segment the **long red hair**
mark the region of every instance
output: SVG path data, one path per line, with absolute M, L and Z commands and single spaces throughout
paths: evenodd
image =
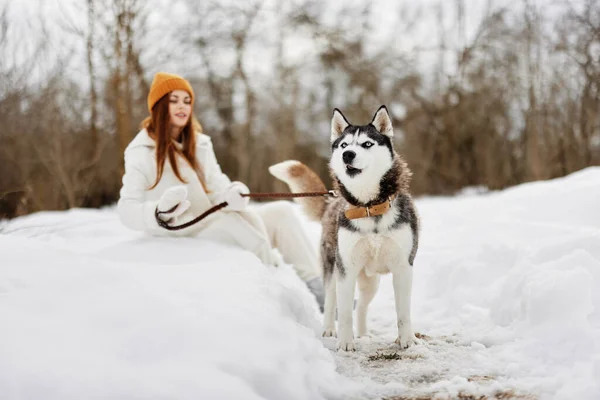
M 201 133 L 202 129 L 201 125 L 195 118 L 192 113 L 185 126 L 183 127 L 180 138 L 182 149 L 178 148 L 173 141 L 171 135 L 171 126 L 169 112 L 169 99 L 170 93 L 164 96 L 153 106 L 151 115 L 142 122 L 141 127 L 146 129 L 149 135 L 155 140 L 156 144 L 157 177 L 154 183 L 149 189 L 156 187 L 163 175 L 165 162 L 167 158 L 177 178 L 184 183 L 188 183 L 181 177 L 178 165 L 176 155 L 182 156 L 192 167 L 196 172 L 205 191 L 208 192 L 205 180 L 204 172 L 196 157 L 196 132 Z

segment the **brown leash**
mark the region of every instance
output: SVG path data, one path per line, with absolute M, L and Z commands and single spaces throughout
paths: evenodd
M 243 197 L 258 198 L 284 198 L 307 197 L 318 197 L 322 196 L 327 197 L 337 197 L 337 193 L 333 190 L 322 192 L 313 192 L 291 193 L 252 193 L 242 194 Z
M 163 211 L 155 210 L 155 218 L 159 226 L 167 230 L 174 231 L 183 229 L 193 225 L 199 222 L 213 213 L 227 206 L 228 202 L 222 202 L 212 207 L 197 217 L 183 224 L 175 226 L 171 226 L 160 218 L 160 214 L 166 214 L 174 211 L 177 205 L 170 209 L 171 210 Z M 325 192 L 314 192 L 292 193 L 252 193 L 242 194 L 243 197 L 258 198 L 284 198 L 307 197 L 337 197 L 337 194 L 333 189 Z

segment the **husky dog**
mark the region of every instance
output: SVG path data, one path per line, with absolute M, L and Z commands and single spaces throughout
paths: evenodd
M 417 342 L 412 329 L 410 309 L 411 305 L 412 267 L 417 250 L 419 225 L 418 216 L 408 189 L 412 174 L 403 159 L 397 154 L 392 145 L 393 128 L 386 106 L 380 106 L 369 125 L 351 125 L 338 108 L 334 110 L 331 125 L 331 154 L 329 169 L 336 191 L 341 196 L 329 202 L 323 198 L 296 198 L 308 216 L 322 223 L 321 256 L 325 286 L 324 327 L 323 336 L 336 336 L 335 315 L 337 297 L 338 327 L 338 348 L 347 351 L 355 350 L 353 331 L 353 304 L 355 287 L 358 282 L 359 297 L 356 309 L 358 338 L 367 334 L 367 309 L 379 286 L 380 274 L 392 272 L 397 317 L 398 337 L 396 341 L 403 349 Z M 292 192 L 326 191 L 324 184 L 314 172 L 300 162 L 289 160 L 272 166 L 268 169 L 272 175 L 288 184 Z

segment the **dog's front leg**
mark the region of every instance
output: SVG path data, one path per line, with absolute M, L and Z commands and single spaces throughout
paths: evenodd
M 338 317 L 338 349 L 346 351 L 354 351 L 355 347 L 353 335 L 353 312 L 354 294 L 356 282 L 356 274 L 351 268 L 350 270 L 346 270 L 344 275 L 338 275 L 336 284 Z
M 325 283 L 325 290 L 326 288 L 324 307 L 324 327 L 323 336 L 326 337 L 337 336 L 335 325 L 336 297 L 336 276 L 329 276 Z
M 395 342 L 403 349 L 408 347 L 416 343 L 416 339 L 413 332 L 410 313 L 411 309 L 412 272 L 412 266 L 407 263 L 402 265 L 393 272 L 393 282 L 397 317 L 398 337 Z

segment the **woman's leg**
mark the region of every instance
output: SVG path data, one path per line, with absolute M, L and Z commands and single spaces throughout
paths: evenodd
M 306 281 L 320 277 L 319 268 L 319 259 L 316 251 L 311 244 L 306 232 L 301 222 L 294 213 L 293 205 L 283 200 L 264 204 L 256 208 L 257 212 L 262 219 L 266 228 L 269 239 L 272 245 L 280 251 L 286 263 L 292 264 L 300 278 Z
M 256 207 L 256 211 L 263 221 L 266 228 L 269 239 L 273 247 L 277 248 L 282 255 L 285 262 L 291 264 L 300 278 L 305 281 L 309 288 L 316 296 L 322 309 L 324 293 L 320 275 L 319 258 L 317 251 L 311 243 L 309 238 L 301 222 L 295 214 L 292 204 L 286 201 L 277 201 L 268 203 Z
M 252 252 L 260 259 L 263 264 L 270 265 L 275 265 L 277 264 L 267 232 L 261 217 L 257 213 L 253 212 L 238 213 L 236 212 L 224 212 L 211 220 L 206 222 L 206 226 L 196 236 L 205 239 L 229 244 L 243 248 Z

